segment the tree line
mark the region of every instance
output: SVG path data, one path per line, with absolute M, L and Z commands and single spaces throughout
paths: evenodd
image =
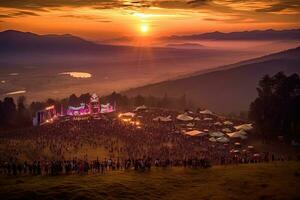
M 273 76 L 266 75 L 259 81 L 259 85 L 257 89 L 258 97 L 251 103 L 249 111 L 249 118 L 254 121 L 258 131 L 265 136 L 286 136 L 289 138 L 299 138 L 300 134 L 300 79 L 298 74 L 293 74 L 287 77 L 283 72 L 279 72 Z

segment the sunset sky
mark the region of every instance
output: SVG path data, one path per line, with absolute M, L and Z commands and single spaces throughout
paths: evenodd
M 131 1 L 127 0 L 0 0 L 0 30 L 12 29 L 33 32 L 43 34 L 53 33 L 60 34 L 68 33 L 95 40 L 101 40 L 126 36 L 131 37 L 157 37 L 175 34 L 183 34 L 200 33 L 212 31 L 221 31 L 226 32 L 259 29 L 291 29 L 300 27 L 300 0 L 154 0 L 144 1 L 135 0 Z

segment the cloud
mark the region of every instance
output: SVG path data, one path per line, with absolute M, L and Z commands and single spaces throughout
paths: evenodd
M 242 6 L 252 8 L 258 12 L 274 12 L 283 10 L 288 8 L 293 9 L 300 9 L 300 0 L 272 0 L 274 1 L 266 0 L 153 0 L 149 1 L 143 0 L 132 1 L 114 0 L 0 0 L 0 7 L 5 8 L 12 8 L 26 10 L 35 10 L 46 11 L 49 9 L 53 9 L 61 7 L 92 7 L 96 9 L 128 8 L 140 8 L 155 7 L 171 9 L 200 9 L 204 7 L 207 9 L 209 8 L 213 10 L 215 9 L 222 10 L 221 7 L 225 11 L 230 8 L 234 8 L 234 10 L 239 10 L 239 5 Z M 268 4 L 269 6 L 263 8 L 259 5 L 264 5 Z
M 113 21 L 107 20 L 107 18 L 103 17 L 101 17 L 93 15 L 77 15 L 69 14 L 67 15 L 62 15 L 59 17 L 70 18 L 75 18 L 87 20 L 92 20 L 97 22 L 108 23 Z
M 20 11 L 15 11 L 5 14 L 0 14 L 0 18 L 12 18 L 22 16 L 39 16 L 38 14 L 34 12 L 28 11 L 18 10 Z
M 257 12 L 278 12 L 282 11 L 286 9 L 298 11 L 298 15 L 300 12 L 300 0 L 282 0 L 274 4 L 269 6 L 270 7 L 260 9 L 256 9 Z

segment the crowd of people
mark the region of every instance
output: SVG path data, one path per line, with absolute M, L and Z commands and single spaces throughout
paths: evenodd
M 208 137 L 193 137 L 182 134 L 182 129 L 186 127 L 186 123 L 176 121 L 177 111 L 158 109 L 149 109 L 141 111 L 137 111 L 135 117 L 129 120 L 123 120 L 118 117 L 117 113 L 113 113 L 104 115 L 79 117 L 62 117 L 52 123 L 37 127 L 33 127 L 25 129 L 5 132 L 1 133 L 0 146 L 0 173 L 14 175 L 22 174 L 43 175 L 76 174 L 101 173 L 112 170 L 128 170 L 132 169 L 142 171 L 149 170 L 153 167 L 167 167 L 178 166 L 192 168 L 207 168 L 212 165 L 221 164 L 252 163 L 274 160 L 277 159 L 273 154 L 267 153 L 257 152 L 253 149 L 249 149 L 235 146 L 234 142 L 222 143 L 208 141 Z M 220 120 L 226 120 L 216 115 L 210 116 L 213 120 L 209 121 L 201 119 L 208 117 L 197 114 L 199 120 L 195 123 L 195 127 L 212 131 L 217 131 L 225 127 L 232 128 L 232 126 L 219 126 L 215 125 L 215 121 Z M 171 116 L 172 120 L 168 122 L 154 121 L 153 118 L 160 115 L 167 116 Z M 239 148 L 237 152 L 231 150 Z

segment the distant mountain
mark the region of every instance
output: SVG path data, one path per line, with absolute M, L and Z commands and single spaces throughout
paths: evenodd
M 125 47 L 114 46 L 110 45 L 97 44 L 80 38 L 69 34 L 61 35 L 40 35 L 28 32 L 23 32 L 12 30 L 8 30 L 6 31 L 0 32 L 0 54 L 17 53 L 29 53 L 33 52 L 42 53 L 86 53 L 104 51 L 119 50 L 125 48 Z
M 247 110 L 251 101 L 254 100 L 257 95 L 256 88 L 260 79 L 267 74 L 272 75 L 280 71 L 284 72 L 287 74 L 296 73 L 300 74 L 300 47 L 297 48 L 246 61 L 218 68 L 217 70 L 204 72 L 197 72 L 187 77 L 180 78 L 175 80 L 170 80 L 129 90 L 125 93 L 131 96 L 139 94 L 145 95 L 162 96 L 167 93 L 168 96 L 177 97 L 186 94 L 188 98 L 198 105 L 203 105 L 217 112 L 238 112 L 242 110 Z
M 167 44 L 166 47 L 175 48 L 194 49 L 203 48 L 206 46 L 196 43 L 170 43 L 172 44 Z
M 215 31 L 217 32 L 204 33 L 202 34 L 184 35 L 181 36 L 175 35 L 168 37 L 164 37 L 161 39 L 166 40 L 299 40 L 300 38 L 300 29 L 284 30 L 277 30 L 269 29 L 267 30 L 255 30 L 251 31 L 235 32 L 226 33 Z

